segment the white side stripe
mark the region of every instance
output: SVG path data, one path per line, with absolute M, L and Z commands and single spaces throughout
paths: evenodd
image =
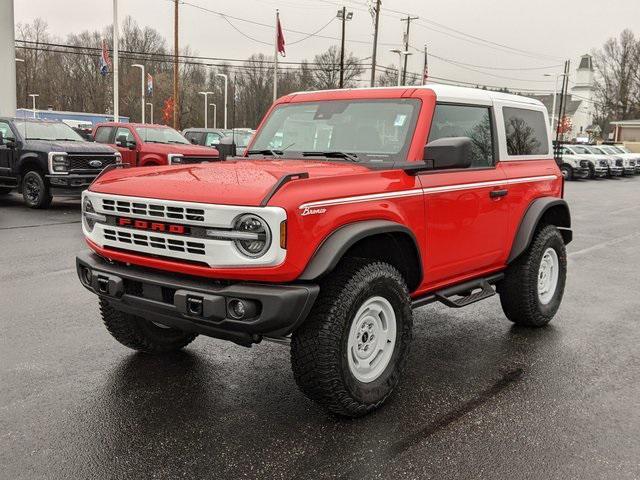
M 394 198 L 398 198 L 437 193 L 465 190 L 495 186 L 553 180 L 559 178 L 555 175 L 547 175 L 543 176 L 527 177 L 520 178 L 481 182 L 451 185 L 436 187 L 430 187 L 419 189 L 404 190 L 393 192 L 388 192 L 376 194 L 371 194 L 339 198 L 314 202 L 310 202 L 300 205 L 299 209 L 323 207 L 380 200 Z

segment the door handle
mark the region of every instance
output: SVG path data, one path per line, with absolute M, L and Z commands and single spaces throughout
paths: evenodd
M 506 189 L 502 189 L 498 190 L 493 190 L 489 192 L 490 197 L 493 198 L 498 198 L 506 196 L 508 194 L 508 190 Z

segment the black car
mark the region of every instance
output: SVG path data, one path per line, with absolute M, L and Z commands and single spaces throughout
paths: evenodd
M 92 142 L 88 142 L 67 125 L 61 122 L 26 119 L 0 118 L 0 194 L 6 194 L 15 189 L 22 193 L 26 204 L 32 208 L 47 208 L 50 204 L 53 196 L 66 196 L 77 197 L 107 165 L 121 162 L 121 156 L 117 151 L 108 146 Z

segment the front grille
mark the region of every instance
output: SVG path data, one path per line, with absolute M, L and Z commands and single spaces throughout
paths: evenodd
M 600 166 L 606 167 L 608 166 L 608 162 L 604 160 L 600 160 L 599 162 Z
M 630 166 L 634 167 L 636 164 L 635 160 L 630 160 L 629 163 Z
M 204 209 L 187 208 L 172 206 L 168 206 L 138 201 L 134 202 L 108 199 L 102 199 L 102 207 L 105 211 L 147 216 L 175 220 L 189 220 L 193 221 L 204 222 Z
M 580 162 L 580 166 L 584 168 L 588 168 L 589 166 L 589 162 L 586 160 L 581 160 Z
M 122 245 L 122 244 L 137 245 L 167 251 L 167 250 L 200 255 L 205 255 L 205 244 L 200 242 L 187 241 L 150 235 L 143 233 L 136 233 L 110 229 L 104 229 L 104 238 L 109 241 Z
M 107 166 L 116 162 L 116 157 L 113 155 L 102 155 L 80 154 L 69 154 L 67 157 L 70 171 L 79 170 L 86 170 L 98 172 Z M 89 162 L 98 161 L 102 164 L 99 166 L 91 166 Z
M 623 166 L 623 161 L 622 159 L 618 159 L 616 160 L 615 161 L 615 165 L 621 167 Z
M 198 157 L 187 156 L 183 157 L 180 163 L 183 164 L 190 164 L 216 161 L 218 157 Z

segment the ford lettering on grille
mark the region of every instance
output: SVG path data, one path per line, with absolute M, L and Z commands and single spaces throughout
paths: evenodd
M 125 217 L 117 217 L 116 222 L 117 226 L 121 227 L 158 232 L 180 235 L 190 235 L 190 228 L 187 226 L 162 222 L 150 221 L 138 219 L 134 219 Z

